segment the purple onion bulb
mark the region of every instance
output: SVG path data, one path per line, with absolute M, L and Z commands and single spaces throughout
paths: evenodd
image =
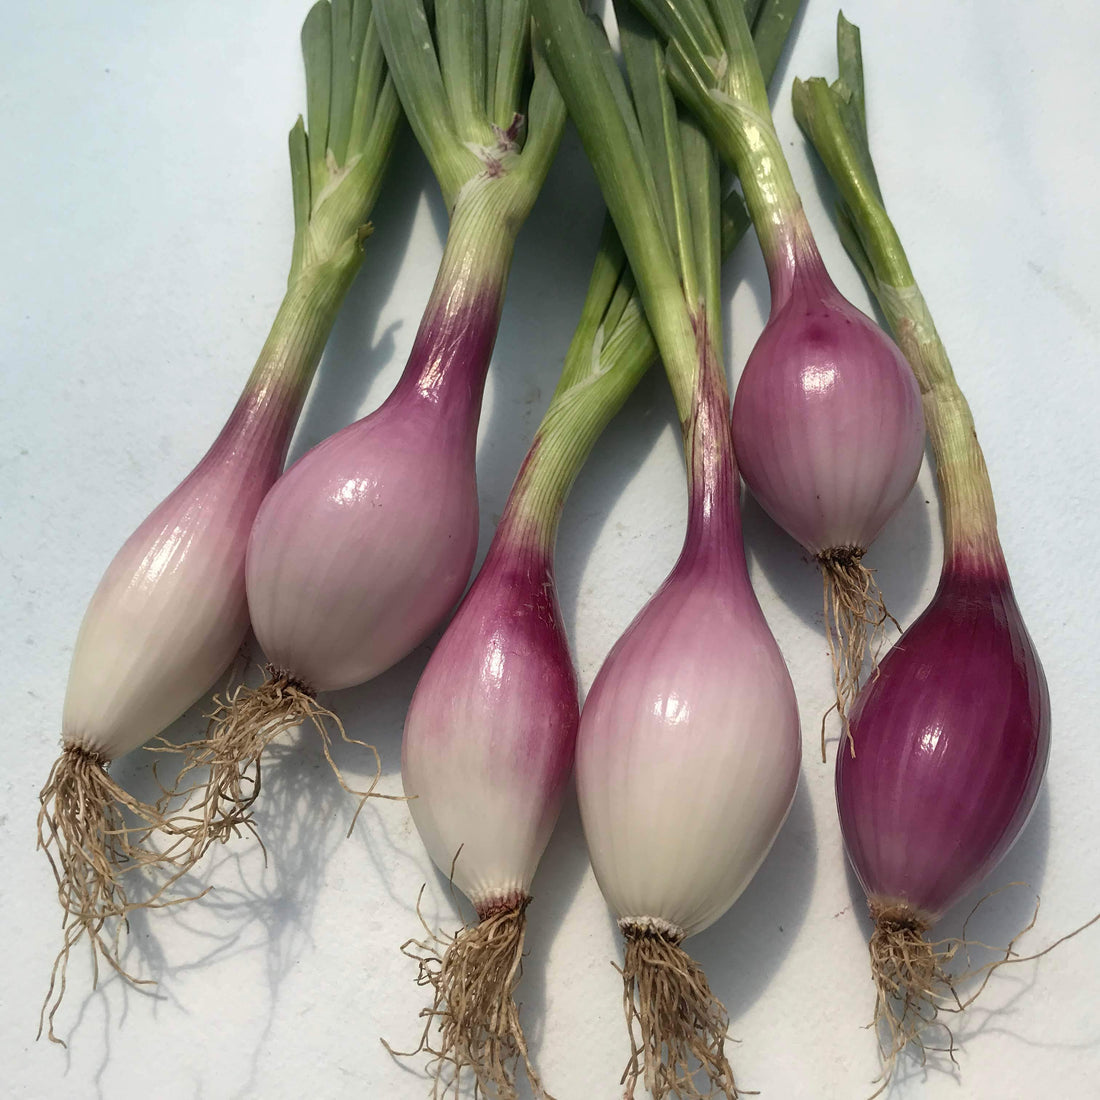
M 473 445 L 477 417 L 463 419 L 403 388 L 374 413 L 323 441 L 286 472 L 268 495 L 253 527 L 247 558 L 247 581 L 253 628 L 270 664 L 314 692 L 346 688 L 368 680 L 393 665 L 418 645 L 458 600 L 473 564 L 478 535 L 478 508 Z
M 433 654 L 416 688 L 404 725 L 402 774 L 410 811 L 432 859 L 472 901 L 480 916 L 523 901 L 555 823 L 572 766 L 579 712 L 578 688 L 554 588 L 550 552 L 537 540 L 512 541 L 500 530 L 482 569 Z
M 979 882 L 1006 853 L 1023 828 L 1034 805 L 1047 762 L 1050 743 L 1050 703 L 1045 676 L 1017 606 L 1004 567 L 978 564 L 946 568 L 932 603 L 884 657 L 876 678 L 865 687 L 851 719 L 858 752 L 837 754 L 836 795 L 846 850 L 862 885 L 873 904 L 906 904 L 931 923 Z
M 801 255 L 785 296 L 775 295 L 769 319 L 747 362 L 735 395 L 732 420 L 735 454 L 745 482 L 770 516 L 813 555 L 839 548 L 866 550 L 909 493 L 919 472 L 924 444 L 924 427 L 919 390 L 909 366 L 889 337 L 836 290 L 814 249 Z

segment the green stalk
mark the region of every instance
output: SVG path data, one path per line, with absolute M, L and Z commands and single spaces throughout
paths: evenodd
M 860 31 L 839 14 L 837 37 L 839 77 L 831 86 L 822 78 L 795 81 L 792 95 L 796 120 L 818 153 L 840 193 L 839 214 L 842 241 L 877 300 L 918 381 L 922 395 L 926 423 L 935 459 L 944 517 L 946 558 L 966 557 L 1003 564 L 997 532 L 994 499 L 985 460 L 977 440 L 973 418 L 883 200 L 874 167 L 867 133 Z
M 639 294 L 611 218 L 605 224 L 581 317 L 567 352 L 559 382 L 510 495 L 499 528 L 506 538 L 521 538 L 546 553 L 552 552 L 565 499 L 600 435 L 658 356 L 657 345 L 646 319 Z M 728 257 L 742 239 L 750 223 L 735 192 L 722 210 L 721 257 Z
M 765 74 L 771 75 L 783 48 L 784 27 L 789 28 L 802 0 L 771 0 L 762 7 L 756 20 L 765 30 L 759 35 L 763 56 L 759 59 L 742 0 L 632 0 L 668 41 L 667 58 L 670 85 L 701 123 L 727 164 L 737 172 L 771 277 L 774 297 L 782 297 L 791 264 L 803 253 L 816 251 L 770 112 Z
M 685 124 L 671 112 L 660 70 L 656 39 L 643 27 L 621 18 L 620 27 L 634 85 L 632 95 L 618 69 L 601 29 L 587 20 L 574 0 L 533 0 L 536 23 L 552 69 L 595 171 L 638 287 L 640 298 L 665 366 L 681 423 L 687 425 L 692 415 L 700 363 L 708 356 L 719 362 L 720 325 L 704 329 L 710 355 L 703 355 L 697 341 L 695 318 L 718 311 L 721 303 L 706 301 L 717 280 L 700 266 L 705 257 L 694 254 L 697 236 L 717 235 L 717 206 L 708 203 L 717 190 L 707 182 L 708 173 L 716 179 L 717 167 L 704 149 L 700 170 L 685 174 L 678 153 Z M 690 204 L 684 191 L 690 178 L 694 193 Z
M 501 526 L 529 531 L 544 549 L 552 549 L 564 500 L 597 438 L 658 355 L 658 342 L 646 318 L 642 295 L 611 217 L 604 229 L 581 318 L 570 344 L 559 383 L 511 494 Z M 640 164 L 636 185 L 651 188 L 656 207 L 636 211 L 637 219 L 650 222 L 649 247 L 659 256 L 659 227 L 669 226 L 673 237 L 665 260 L 683 284 L 675 293 L 685 305 L 702 301 L 708 332 L 721 333 L 719 278 L 720 261 L 732 252 L 751 223 L 737 192 L 730 191 L 720 206 L 720 240 L 709 231 L 709 207 L 716 202 L 717 177 L 698 129 L 678 119 L 664 80 L 659 47 L 653 35 L 627 17 L 619 27 L 634 96 L 614 76 L 603 38 L 586 27 L 594 45 L 585 56 L 598 61 L 623 115 L 623 125 Z M 792 25 L 785 12 L 766 5 L 756 25 L 768 49 L 777 57 Z M 683 362 L 690 362 L 693 379 L 697 368 L 697 350 L 693 333 L 690 348 L 683 346 Z M 680 396 L 681 417 L 686 423 L 693 398 Z M 682 320 L 674 315 L 673 338 L 679 335 Z
M 289 144 L 294 200 L 295 230 L 290 283 L 309 267 L 330 262 L 343 253 L 351 263 L 352 253 L 345 247 L 353 239 L 359 244 L 370 233 L 369 214 L 376 200 L 401 111 L 379 45 L 370 0 L 319 0 L 307 15 L 301 36 L 306 72 L 308 133 L 301 117 L 289 133 Z
M 290 131 L 289 142 L 295 232 L 286 294 L 245 389 L 251 401 L 291 396 L 295 414 L 308 389 L 342 301 L 363 261 L 362 241 L 370 234 L 369 216 L 378 194 L 401 113 L 374 30 L 369 0 L 321 0 L 309 11 L 300 35 L 306 71 L 308 132 L 301 116 Z
M 529 51 L 529 8 L 525 0 L 435 0 L 435 36 L 424 0 L 373 0 L 382 45 L 405 113 L 440 185 L 448 210 L 453 212 L 465 188 L 473 184 L 505 187 L 511 197 L 503 228 L 514 235 L 532 207 L 555 152 L 564 124 L 564 107 L 538 51 Z M 528 55 L 533 53 L 534 79 L 525 102 L 522 90 Z
M 300 35 L 306 71 L 308 128 L 300 116 L 288 135 L 295 230 L 286 292 L 238 406 L 267 410 L 291 431 L 313 378 L 344 297 L 363 261 L 363 242 L 370 233 L 369 215 L 378 195 L 401 111 L 374 31 L 370 0 L 320 0 L 308 13 Z

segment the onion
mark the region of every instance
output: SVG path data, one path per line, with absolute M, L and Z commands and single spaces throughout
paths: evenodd
M 417 945 L 432 954 L 422 962 L 420 981 L 430 980 L 436 994 L 427 1024 L 442 1031 L 433 1066 L 437 1080 L 444 1066 L 471 1067 L 481 1088 L 497 1095 L 515 1095 L 515 1064 L 521 1060 L 536 1091 L 539 1079 L 530 1059 L 512 992 L 520 974 L 531 880 L 555 823 L 572 766 L 578 715 L 578 690 L 553 583 L 552 546 L 557 510 L 527 522 L 517 507 L 503 517 L 483 567 L 420 679 L 405 722 L 401 770 L 412 816 L 433 860 L 472 901 L 480 923 L 460 932 L 437 959 L 430 943 Z
M 644 1054 L 646 1086 L 658 1097 L 691 1079 L 686 1056 L 698 1059 L 716 1087 L 732 1088 L 732 1073 L 721 1049 L 729 1018 L 711 994 L 694 1003 L 685 990 L 708 987 L 701 970 L 678 945 L 720 918 L 745 889 L 770 849 L 794 799 L 800 755 L 799 714 L 790 677 L 749 583 L 741 539 L 737 478 L 729 445 L 724 384 L 716 370 L 707 381 L 685 443 L 691 483 L 688 525 L 684 548 L 672 573 L 613 648 L 586 698 L 578 739 L 577 782 L 582 818 L 594 870 L 626 941 L 624 976 L 629 994 L 638 996 L 642 1044 L 634 1050 L 632 1077 L 639 1076 L 638 1055 Z
M 738 172 L 768 270 L 772 297 L 769 321 L 748 360 L 737 390 L 733 414 L 734 449 L 745 481 L 766 512 L 813 556 L 823 574 L 826 628 L 833 661 L 837 708 L 843 723 L 857 692 L 866 653 L 875 656 L 889 614 L 870 570 L 862 562 L 868 547 L 908 494 L 919 472 L 925 434 L 918 389 L 905 361 L 889 338 L 839 293 L 825 271 L 772 121 L 766 92 L 740 0 L 635 0 L 636 4 L 667 37 L 670 83 L 704 126 L 725 160 Z
M 254 632 L 268 659 L 266 682 L 254 689 L 240 689 L 218 709 L 214 728 L 198 750 L 211 775 L 198 807 L 194 841 L 199 846 L 226 839 L 247 821 L 260 790 L 260 756 L 273 738 L 307 720 L 315 727 L 340 782 L 346 785 L 328 751 L 333 728 L 347 736 L 336 714 L 317 701 L 318 694 L 357 685 L 382 673 L 420 644 L 454 606 L 467 582 L 476 552 L 478 528 L 475 446 L 484 383 L 495 340 L 515 239 L 546 175 L 564 123 L 564 111 L 546 71 L 538 63 L 527 102 L 529 119 L 516 113 L 526 67 L 527 23 L 521 19 L 494 42 L 514 66 L 488 110 L 461 112 L 449 106 L 484 75 L 480 60 L 460 53 L 462 26 L 451 6 L 441 7 L 436 30 L 448 62 L 441 74 L 424 6 L 404 0 L 376 0 L 373 12 L 398 93 L 443 190 L 451 220 L 441 265 L 405 370 L 396 388 L 380 408 L 307 452 L 275 485 L 257 516 L 247 551 L 247 591 Z
M 839 17 L 840 80 L 831 88 L 820 78 L 794 84 L 795 114 L 841 190 L 843 240 L 878 300 L 921 386 L 944 518 L 944 560 L 939 586 L 929 606 L 885 656 L 873 681 L 864 688 L 850 720 L 859 753 L 838 755 L 836 781 L 837 804 L 847 853 L 865 891 L 875 926 L 871 941 L 872 970 L 877 990 L 876 1017 L 888 1080 L 895 1056 L 945 1007 L 953 1011 L 965 1003 L 956 995 L 947 966 L 960 941 L 929 941 L 927 935 L 941 915 L 989 873 L 1016 840 L 1033 809 L 1050 750 L 1050 704 L 1044 673 L 1015 601 L 999 540 L 991 484 L 970 412 L 878 190 L 867 138 L 858 29 Z
M 922 932 L 988 874 L 1016 839 L 1031 812 L 1047 761 L 1050 739 L 1050 707 L 1045 676 L 1017 606 L 1004 564 L 965 558 L 946 565 L 933 601 L 882 660 L 878 676 L 863 691 L 852 716 L 853 729 L 867 737 L 856 758 L 842 753 L 837 766 L 837 801 L 848 854 L 875 913 L 902 906 Z
M 362 244 L 400 113 L 377 43 L 368 34 L 368 21 L 340 28 L 346 41 L 334 34 L 328 2 L 312 9 L 301 34 L 307 69 L 310 133 L 300 119 L 289 134 L 296 228 L 288 290 L 246 388 L 219 436 L 195 469 L 133 533 L 109 565 L 86 611 L 75 645 L 62 721 L 63 750 L 41 792 L 37 839 L 52 863 L 65 916 L 63 945 L 55 963 L 43 1012 L 50 1036 L 64 990 L 68 954 L 87 935 L 96 954 L 121 974 L 116 937 L 132 909 L 167 903 L 161 898 L 202 852 L 185 843 L 191 819 L 170 810 L 168 797 L 154 807 L 125 792 L 107 773 L 107 765 L 160 733 L 210 687 L 240 649 L 249 624 L 245 590 L 245 552 L 253 518 L 281 469 L 297 418 L 341 302 L 362 262 Z M 121 880 L 124 872 L 140 869 L 158 872 L 159 884 L 152 894 L 136 901 Z M 167 850 L 148 843 L 157 834 L 170 842 Z M 334 49 L 345 62 L 331 73 Z
M 576 5 L 535 0 L 536 19 L 552 68 L 593 165 L 625 248 L 672 387 L 682 427 L 689 486 L 689 514 L 684 549 L 670 576 L 612 649 L 584 702 L 577 742 L 577 785 L 581 816 L 596 877 L 625 937 L 624 1002 L 632 1048 L 623 1079 L 630 1097 L 640 1079 L 655 1097 L 737 1094 L 725 1049 L 728 1013 L 681 942 L 716 921 L 737 899 L 769 851 L 794 799 L 801 747 L 797 706 L 789 675 L 751 588 L 743 549 L 727 390 L 721 366 L 717 231 L 717 163 L 696 125 L 678 118 L 665 79 L 659 44 L 650 28 L 620 17 L 620 32 L 631 86 L 627 89 L 605 45 L 590 31 Z M 695 1077 L 704 1073 L 710 1091 L 700 1093 Z

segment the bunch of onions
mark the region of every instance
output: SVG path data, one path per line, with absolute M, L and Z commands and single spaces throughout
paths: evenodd
M 64 936 L 43 1010 L 54 1041 L 53 1021 L 65 989 L 65 971 L 70 950 L 86 935 L 91 941 L 94 966 L 100 957 L 121 974 L 117 940 L 129 911 L 167 903 L 163 893 L 187 871 L 199 853 L 186 842 L 189 820 L 171 809 L 169 798 L 151 806 L 121 788 L 106 771 L 109 764 L 158 735 L 208 689 L 237 654 L 250 624 L 245 593 L 245 549 L 252 522 L 267 492 L 281 472 L 291 434 L 340 305 L 363 259 L 362 244 L 401 112 L 370 22 L 370 3 L 328 5 L 327 0 L 311 9 L 301 33 L 307 76 L 309 131 L 300 118 L 289 134 L 296 230 L 287 291 L 253 372 L 221 433 L 198 465 L 131 535 L 108 567 L 86 611 L 75 646 L 62 719 L 62 750 L 41 793 L 37 836 L 52 865 L 64 914 Z M 142 867 L 155 873 L 161 884 L 152 895 L 135 901 L 122 876 Z
M 868 897 L 872 920 L 871 957 L 882 1046 L 889 1070 L 894 1058 L 943 1007 L 957 1009 L 960 1003 L 945 967 L 959 941 L 928 942 L 927 934 L 941 915 L 986 876 L 1019 836 L 1033 807 L 1050 751 L 1050 706 L 1044 673 L 1015 601 L 999 539 L 991 484 L 970 412 L 879 191 L 867 139 L 859 31 L 840 16 L 838 31 L 839 78 L 831 87 L 821 77 L 794 84 L 795 115 L 841 192 L 840 222 L 845 246 L 868 282 L 919 382 L 935 461 L 944 522 L 944 558 L 939 586 L 929 606 L 883 658 L 877 678 L 865 687 L 850 719 L 859 749 L 855 757 L 838 756 L 835 792 L 847 854 Z
M 888 336 L 842 296 L 826 273 L 776 134 L 741 0 L 632 0 L 668 39 L 669 83 L 703 124 L 722 155 L 738 172 L 769 275 L 772 305 L 767 325 L 749 357 L 738 386 L 733 412 L 734 449 L 745 481 L 766 512 L 814 557 L 823 574 L 825 623 L 833 663 L 837 709 L 844 723 L 857 693 L 866 654 L 876 655 L 888 613 L 871 571 L 862 563 L 867 549 L 904 500 L 918 477 L 925 434 L 919 392 L 905 361 Z
M 221 707 L 200 756 L 211 767 L 195 843 L 227 839 L 259 795 L 261 754 L 273 738 L 308 719 L 329 751 L 329 722 L 344 728 L 316 695 L 361 684 L 389 668 L 424 640 L 456 603 L 469 577 L 479 536 L 475 448 L 484 382 L 494 344 L 516 236 L 541 187 L 564 126 L 564 109 L 546 69 L 537 62 L 528 97 L 529 26 L 519 7 L 479 2 L 473 14 L 455 0 L 435 4 L 435 40 L 422 2 L 374 0 L 373 21 L 406 115 L 438 178 L 451 218 L 438 275 L 401 380 L 380 408 L 313 448 L 284 474 L 264 501 L 250 534 L 245 575 L 253 629 L 269 663 L 263 685 L 239 690 Z
M 739 482 L 730 439 L 728 394 L 721 364 L 717 161 L 700 130 L 679 117 L 664 78 L 660 44 L 651 30 L 620 12 L 620 33 L 631 85 L 628 89 L 605 43 L 572 1 L 535 0 L 536 20 L 550 63 L 593 165 L 626 253 L 671 385 L 682 428 L 688 476 L 688 522 L 684 548 L 670 576 L 618 641 L 595 679 L 583 708 L 577 740 L 577 784 L 582 820 L 596 877 L 625 937 L 624 1000 L 632 1050 L 622 1078 L 631 1097 L 640 1079 L 655 1097 L 737 1094 L 724 1048 L 729 1015 L 681 943 L 721 917 L 744 889 L 770 849 L 794 797 L 800 757 L 799 715 L 789 675 L 750 585 L 740 529 Z M 710 1091 L 701 1093 L 695 1079 L 703 1072 Z

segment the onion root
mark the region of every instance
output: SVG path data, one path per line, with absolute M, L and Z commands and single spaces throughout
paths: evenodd
M 650 921 L 619 921 L 625 938 L 625 960 L 621 971 L 624 984 L 624 1007 L 631 1044 L 631 1056 L 621 1079 L 627 1100 L 633 1097 L 639 1079 L 657 1100 L 673 1095 L 684 1100 L 709 1100 L 720 1095 L 732 1100 L 740 1096 L 724 1049 L 729 1025 L 728 1011 L 710 988 L 702 968 L 678 944 L 683 937 L 669 927 Z M 699 1073 L 706 1076 L 703 1092 L 695 1080 Z
M 256 689 L 241 684 L 224 697 L 216 695 L 205 738 L 180 747 L 190 755 L 183 774 L 195 769 L 209 769 L 207 781 L 199 786 L 200 796 L 189 808 L 190 823 L 187 829 L 197 859 L 215 842 L 224 842 L 246 830 L 260 839 L 251 813 L 262 787 L 262 757 L 268 745 L 284 733 L 309 722 L 321 740 L 324 754 L 340 786 L 361 800 L 348 830 L 349 836 L 367 798 L 375 794 L 375 788 L 381 776 L 381 760 L 375 747 L 349 736 L 337 714 L 318 703 L 309 687 L 268 665 L 265 681 Z M 333 726 L 343 741 L 364 747 L 374 755 L 375 775 L 366 791 L 350 787 L 332 756 Z
M 875 926 L 870 942 L 872 974 L 877 993 L 873 1026 L 877 1032 L 883 1065 L 879 1088 L 871 1098 L 881 1095 L 889 1085 L 898 1056 L 911 1044 L 924 1062 L 928 1050 L 944 1051 L 955 1063 L 955 1037 L 950 1027 L 939 1017 L 942 1012 L 961 1013 L 980 997 L 994 972 L 1006 965 L 1035 961 L 1100 921 L 1099 914 L 1034 954 L 1022 956 L 1016 952 L 1017 941 L 1035 927 L 1039 910 L 1038 897 L 1030 920 L 1005 947 L 998 948 L 966 936 L 969 923 L 984 903 L 1004 890 L 1026 883 L 1010 883 L 983 896 L 969 913 L 959 937 L 931 941 L 926 938 L 933 922 L 930 917 L 904 902 L 870 899 L 870 914 Z M 970 967 L 957 974 L 949 973 L 948 966 L 961 950 L 968 958 L 971 947 L 998 951 L 1003 956 L 982 966 Z M 927 1028 L 941 1028 L 946 1037 L 947 1046 L 930 1048 L 923 1039 Z M 962 998 L 960 987 L 981 977 L 977 990 Z
M 847 719 L 858 694 L 865 659 L 870 657 L 872 676 L 876 670 L 887 623 L 892 623 L 900 632 L 900 626 L 887 608 L 872 571 L 862 561 L 865 550 L 853 546 L 823 550 L 816 558 L 822 573 L 825 629 L 834 675 L 835 701 L 822 720 L 821 739 L 822 761 L 826 760 L 825 741 L 825 721 L 833 708 L 838 712 L 850 752 L 855 756 L 855 747 Z
M 420 965 L 416 984 L 433 988 L 433 1005 L 421 1011 L 426 1026 L 417 1049 L 403 1054 L 409 1056 L 425 1051 L 432 1055 L 433 1097 L 441 1097 L 453 1088 L 456 1098 L 460 1093 L 460 1073 L 465 1067 L 472 1071 L 476 1080 L 475 1092 L 505 1100 L 517 1100 L 516 1076 L 521 1064 L 536 1098 L 550 1100 L 530 1059 L 514 993 L 521 976 L 528 896 L 521 896 L 485 910 L 478 924 L 464 927 L 449 941 L 431 932 L 425 923 L 428 939 L 408 941 L 401 950 Z M 440 1033 L 435 1046 L 432 1041 L 433 1026 Z
M 63 943 L 52 967 L 49 986 L 40 1015 L 38 1037 L 45 1028 L 50 1040 L 65 1046 L 54 1030 L 55 1016 L 65 996 L 67 967 L 71 952 L 85 936 L 92 949 L 93 987 L 98 983 L 100 958 L 118 974 L 134 984 L 153 984 L 129 974 L 120 962 L 120 938 L 131 912 L 180 904 L 202 894 L 166 899 L 165 894 L 194 865 L 194 853 L 183 845 L 186 839 L 180 818 L 166 812 L 172 790 L 155 806 L 142 802 L 124 790 L 107 772 L 107 758 L 73 743 L 65 745 L 39 795 L 40 807 L 37 822 L 38 845 L 46 854 L 56 879 L 59 901 L 63 910 Z M 166 877 L 150 895 L 132 901 L 121 878 L 133 870 L 152 871 Z M 148 845 L 148 840 L 157 832 L 178 838 L 163 851 Z

